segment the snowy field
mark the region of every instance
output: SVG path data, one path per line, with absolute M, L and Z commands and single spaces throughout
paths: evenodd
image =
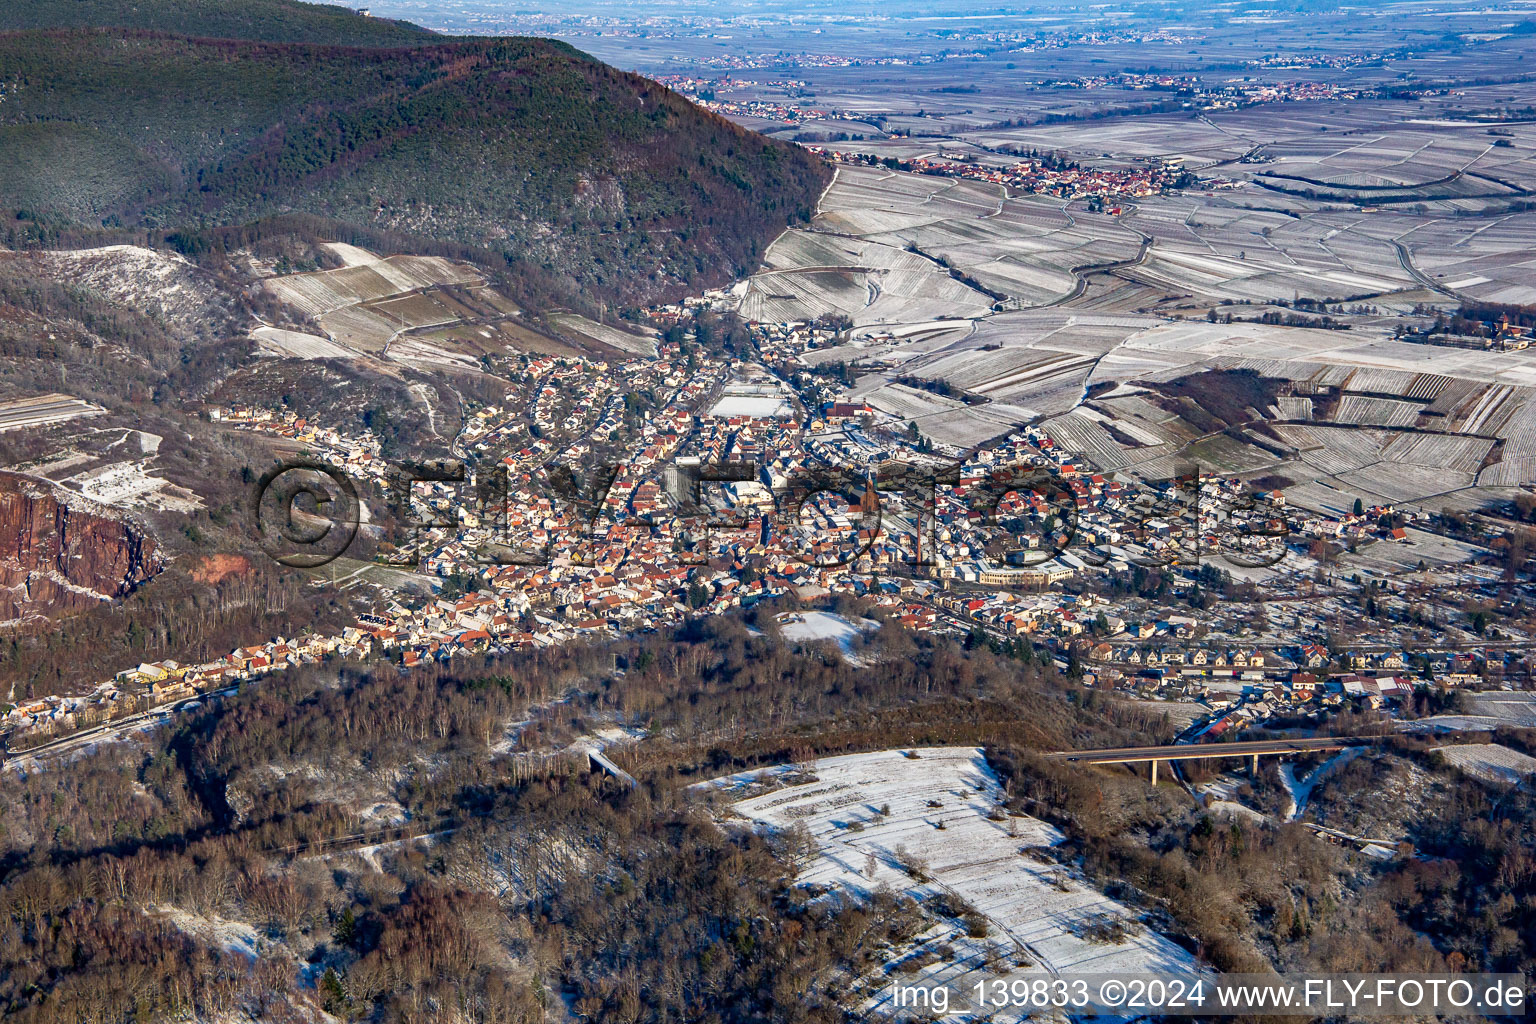
M 939 317 L 984 317 L 997 297 L 1032 305 L 1063 298 L 1073 291 L 1079 269 L 1134 259 L 1141 238 L 1109 216 L 1076 212 L 1068 216 L 1060 200 L 1032 196 L 1008 197 L 998 185 L 843 165 L 822 199 L 810 230 L 787 230 L 766 252 L 763 269 L 740 295 L 739 313 L 749 319 L 776 322 L 811 319 L 831 312 L 849 315 L 857 325 L 907 323 Z M 951 267 L 966 281 L 951 276 Z
M 1496 691 L 1468 694 L 1467 698 L 1471 706 L 1468 713 L 1431 716 L 1409 723 L 1408 728 L 1415 731 L 1446 729 L 1457 729 L 1491 731 L 1499 727 L 1536 728 L 1536 693 Z
M 1166 716 L 1171 724 L 1182 730 L 1195 722 L 1211 714 L 1211 710 L 1207 705 L 1192 701 L 1158 700 L 1131 698 L 1116 698 L 1117 703 L 1156 715 Z
M 101 415 L 107 412 L 104 408 L 68 395 L 53 393 L 0 402 L 0 432 L 28 427 L 50 425 L 78 418 Z
M 780 635 L 787 641 L 803 643 L 825 640 L 836 642 L 847 658 L 850 654 L 853 639 L 862 632 L 867 632 L 878 628 L 878 623 L 868 619 L 861 619 L 855 623 L 844 617 L 831 612 L 813 611 L 809 612 L 787 612 L 778 617 Z
M 963 1000 L 981 978 L 1036 978 L 1070 972 L 1189 972 L 1195 959 L 1179 946 L 1146 928 L 1136 911 L 1108 897 L 1041 851 L 1064 839 L 1054 827 L 1033 817 L 1002 815 L 1000 784 L 977 747 L 947 747 L 857 754 L 735 775 L 700 785 L 742 796 L 730 808 L 760 828 L 783 829 L 804 825 L 820 851 L 799 874 L 800 885 L 864 897 L 883 884 L 922 901 L 943 894 L 964 901 L 986 918 L 986 934 L 947 917 L 911 945 L 891 950 L 887 968 L 927 951 L 946 949 L 935 962 L 899 976 L 903 985 L 950 986 L 952 1008 L 965 1020 Z M 889 977 L 869 979 L 866 1009 L 881 1017 L 891 1014 Z M 901 865 L 917 865 L 926 882 Z
M 1436 748 L 1438 752 L 1459 769 L 1482 780 L 1495 782 L 1517 784 L 1536 773 L 1536 759 L 1513 749 L 1497 744 L 1466 744 Z
M 1304 507 L 1348 510 L 1358 496 L 1370 503 L 1415 503 L 1480 485 L 1516 486 L 1536 481 L 1536 369 L 1526 352 L 1507 353 L 1497 364 L 1461 350 L 1398 343 L 1364 330 L 1349 333 L 1259 324 L 1166 323 L 1148 317 L 1051 310 L 1000 313 L 978 323 L 975 331 L 846 345 L 817 355 L 877 363 L 880 371 L 862 376 L 850 394 L 948 444 L 972 445 L 1040 416 L 1057 443 L 1108 471 L 1128 470 L 1151 479 L 1168 473 L 1169 456 L 1177 450 L 1224 473 L 1258 472 L 1278 461 L 1271 451 L 1233 439 L 1209 439 L 1191 447 L 1201 432 L 1152 403 L 1123 393 L 1082 404 L 1088 385 L 1176 379 L 1208 369 L 1240 369 L 1294 382 L 1301 391 L 1317 387 L 1341 391 L 1337 405 L 1321 414 L 1310 399 L 1289 395 L 1268 416 L 1294 420 L 1272 428 L 1285 445 L 1299 451 L 1303 475 L 1290 499 Z M 942 380 L 993 400 L 989 406 L 966 407 L 893 384 L 897 374 Z M 1487 466 L 1499 439 L 1503 460 Z
M 723 389 L 720 397 L 708 411 L 707 415 L 719 418 L 743 417 L 764 419 L 790 417 L 794 411 L 784 392 L 777 383 L 752 383 L 734 380 Z
M 474 371 L 480 369 L 480 364 L 472 355 L 433 344 L 426 336 L 412 335 L 398 338 L 389 346 L 389 356 L 392 361 L 426 365 L 430 367 L 449 367 L 453 369 Z M 477 332 L 491 333 L 482 328 L 475 328 Z
M 307 359 L 353 357 L 360 353 L 380 356 L 403 330 L 458 321 L 462 314 L 424 292 L 446 285 L 482 287 L 486 281 L 469 266 L 438 257 L 396 255 L 382 258 L 357 247 L 334 242 L 326 247 L 344 264 L 338 269 L 273 277 L 263 282 L 266 290 L 285 304 L 315 319 L 327 337 L 323 339 L 301 332 L 262 327 L 251 333 L 266 353 Z
M 789 416 L 791 411 L 788 405 L 782 398 L 771 396 L 726 396 L 709 409 L 708 415 L 717 418 L 745 417 L 750 418 L 779 418 Z
M 251 337 L 257 341 L 262 352 L 276 356 L 306 359 L 319 359 L 332 358 L 349 359 L 355 357 L 355 352 L 324 337 L 306 333 L 267 326 L 261 326 L 251 332 Z
M 1080 203 L 1009 195 L 992 184 L 841 166 L 809 229 L 786 230 L 769 249 L 761 271 L 736 291 L 742 316 L 773 322 L 844 312 L 859 329 L 844 345 L 804 355 L 807 364 L 846 358 L 870 370 L 849 393 L 943 444 L 969 448 L 1030 422 L 1043 422 L 1058 443 L 1104 470 L 1155 479 L 1175 471 L 1175 454 L 1229 474 L 1260 473 L 1282 461 L 1302 472 L 1286 496 L 1302 507 L 1336 512 L 1335 504 L 1482 504 L 1472 489 L 1536 483 L 1536 350 L 1489 353 L 1397 341 L 1382 323 L 1359 323 L 1350 331 L 1159 317 L 1161 295 L 1257 303 L 1395 293 L 1418 284 L 1397 247 L 1405 243 L 1418 271 L 1487 299 L 1536 287 L 1529 231 L 1536 214 L 1517 214 L 1476 228 L 1388 211 L 1368 220 L 1337 209 L 1258 209 L 1234 195 L 1141 197 L 1119 217 L 1093 215 Z M 1209 439 L 1149 404 L 1090 403 L 1106 417 L 1086 416 L 1085 402 L 1094 385 L 1169 381 L 1211 369 L 1248 370 L 1295 384 L 1296 393 L 1262 414 L 1292 421 L 1275 429 L 1302 462 L 1241 438 Z M 1325 173 L 1339 187 L 1408 187 L 1456 159 L 1496 156 L 1484 141 L 1422 133 L 1423 152 L 1400 153 L 1367 132 L 1358 150 L 1311 138 L 1309 134 L 1276 152 L 1281 162 L 1255 174 Z M 941 380 L 992 401 L 987 406 L 962 406 L 894 384 L 899 374 Z M 938 318 L 973 329 L 906 333 L 902 324 Z M 1053 133 L 1034 129 L 1003 131 L 997 139 L 1040 138 Z M 1373 557 L 1389 562 L 1422 552 L 1381 550 Z M 1311 394 L 1337 395 L 1337 401 L 1314 403 Z
M 578 343 L 588 339 L 629 354 L 654 358 L 656 354 L 656 332 L 647 328 L 636 328 L 646 333 L 638 333 L 595 322 L 576 313 L 548 314 L 547 319 L 561 334 Z
M 483 285 L 484 278 L 470 267 L 438 257 L 400 255 L 382 258 L 348 245 L 343 259 L 348 265 L 334 270 L 288 275 L 267 280 L 264 287 L 284 302 L 314 317 L 349 306 L 441 285 Z

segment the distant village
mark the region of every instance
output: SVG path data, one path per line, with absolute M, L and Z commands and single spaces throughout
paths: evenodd
M 1005 186 L 1012 194 L 1042 194 L 1068 199 L 1111 196 L 1144 197 L 1190 186 L 1218 189 L 1234 188 L 1238 183 L 1224 179 L 1199 179 L 1178 164 L 1173 162 L 1120 168 L 1093 168 L 1054 160 L 1047 156 L 1023 160 L 1007 166 L 992 165 L 954 155 L 946 157 L 942 152 L 936 156 L 896 162 L 900 169 L 918 173 L 983 181 Z M 810 146 L 811 150 L 840 163 L 872 163 L 873 157 Z M 1119 207 L 1108 207 L 1103 212 L 1119 215 Z

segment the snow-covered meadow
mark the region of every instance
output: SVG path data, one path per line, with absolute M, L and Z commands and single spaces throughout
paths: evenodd
M 879 624 L 870 619 L 861 619 L 856 623 L 836 613 L 818 611 L 784 613 L 778 620 L 780 635 L 787 641 L 805 643 L 820 641 L 831 641 L 837 644 L 846 658 L 852 661 L 852 642 L 859 634 L 877 629 Z
M 787 830 L 803 824 L 819 848 L 797 878 L 802 887 L 863 897 L 883 885 L 922 901 L 942 894 L 962 900 L 986 918 L 986 935 L 956 919 L 941 919 L 912 945 L 890 951 L 887 969 L 927 951 L 943 951 L 934 962 L 898 977 L 903 985 L 949 986 L 956 1007 L 982 979 L 1030 979 L 1067 973 L 1188 972 L 1196 968 L 1191 953 L 1146 927 L 1137 911 L 1106 896 L 1073 869 L 1056 862 L 1045 850 L 1064 840 L 1058 829 L 1033 817 L 1001 814 L 1004 793 L 978 747 L 943 747 L 856 754 L 738 774 L 702 784 L 736 797 L 730 810 L 761 828 Z M 867 1010 L 889 1013 L 890 978 L 869 979 Z
M 1492 782 L 1517 785 L 1536 774 L 1536 759 L 1513 749 L 1497 744 L 1466 744 L 1435 748 L 1446 760 L 1461 770 L 1477 778 Z

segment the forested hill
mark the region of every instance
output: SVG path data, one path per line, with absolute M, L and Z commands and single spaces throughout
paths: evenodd
M 163 31 L 187 36 L 357 46 L 400 46 L 439 38 L 432 32 L 407 22 L 361 16 L 349 8 L 290 0 L 64 0 L 6 0 L 0 7 L 0 32 L 68 28 L 107 27 Z
M 792 220 L 808 216 L 829 172 L 800 149 L 765 139 L 695 107 L 652 81 L 612 69 L 559 42 L 523 38 L 461 39 L 390 49 L 205 39 L 119 29 L 73 29 L 0 34 L 0 212 L 0 246 L 45 243 L 84 229 L 142 229 L 198 247 L 218 228 L 297 212 L 389 234 L 391 248 L 452 244 L 538 284 L 550 299 L 565 293 L 629 302 L 721 282 L 753 267 L 765 246 Z

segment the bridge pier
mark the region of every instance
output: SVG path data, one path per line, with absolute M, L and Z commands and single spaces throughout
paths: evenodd
M 1259 754 L 1256 753 L 1252 755 L 1250 767 L 1250 773 L 1252 778 L 1257 779 L 1259 775 Z
M 1155 787 L 1158 781 L 1158 766 L 1159 762 L 1155 759 L 1150 761 L 1150 784 Z

